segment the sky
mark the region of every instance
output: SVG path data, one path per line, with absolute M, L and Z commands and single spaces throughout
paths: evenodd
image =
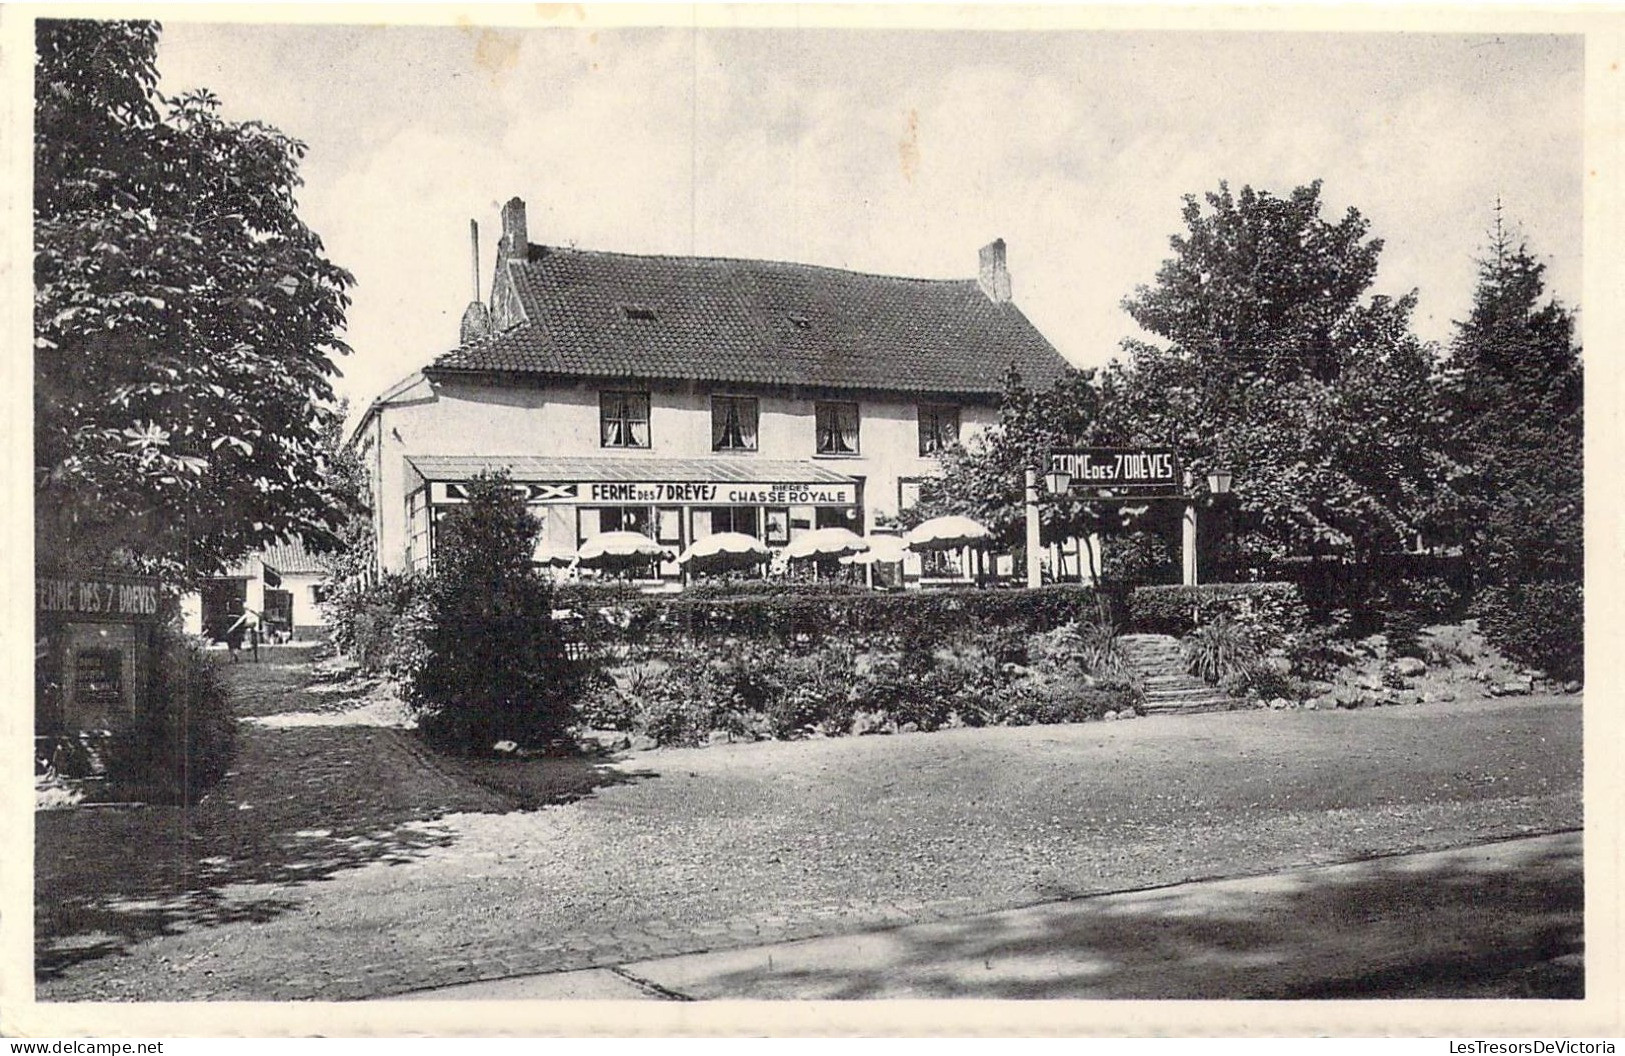
M 1500 205 L 1507 223 L 1548 266 L 1548 290 L 1573 309 L 1581 292 L 1583 42 L 1578 36 L 1325 33 L 891 31 L 799 29 L 377 27 L 166 23 L 159 58 L 165 93 L 206 86 L 221 98 L 228 118 L 264 120 L 308 144 L 300 213 L 356 280 L 338 389 L 357 411 L 384 388 L 452 346 L 471 293 L 468 220 L 481 224 L 481 288 L 488 295 L 503 200 L 525 198 L 532 242 L 602 250 L 775 259 L 930 278 L 974 277 L 980 245 L 1005 238 L 1016 303 L 1071 362 L 1104 365 L 1137 330 L 1120 302 L 1154 275 L 1180 225 L 1182 196 L 1243 184 L 1281 195 L 1318 177 L 1329 220 L 1357 207 L 1386 245 L 1373 293 L 1420 292 L 1415 327 L 1423 339 L 1445 341 L 1470 304 L 1476 266 Z

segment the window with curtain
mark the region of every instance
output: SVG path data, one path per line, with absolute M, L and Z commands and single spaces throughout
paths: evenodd
M 849 402 L 817 402 L 815 406 L 817 441 L 817 453 L 828 455 L 856 455 L 859 451 L 859 417 L 858 404 Z
M 958 406 L 922 404 L 918 408 L 919 454 L 923 456 L 939 454 L 958 442 L 960 429 L 960 411 Z
M 602 391 L 600 395 L 601 447 L 648 448 L 650 444 L 650 400 L 647 392 Z
M 712 429 L 713 451 L 756 451 L 758 444 L 759 403 L 755 397 L 723 396 L 712 396 Z

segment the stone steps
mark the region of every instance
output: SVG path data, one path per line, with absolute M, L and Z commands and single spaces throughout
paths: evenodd
M 1232 709 L 1235 702 L 1222 691 L 1187 673 L 1183 646 L 1178 640 L 1166 635 L 1125 635 L 1119 639 L 1127 664 L 1136 676 L 1145 693 L 1144 707 L 1147 714 L 1190 713 Z

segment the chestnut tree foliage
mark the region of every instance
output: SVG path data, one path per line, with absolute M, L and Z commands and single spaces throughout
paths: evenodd
M 119 562 L 192 583 L 281 536 L 300 535 L 319 548 L 337 522 L 327 491 L 323 436 L 333 428 L 331 379 L 352 277 L 326 258 L 321 240 L 299 218 L 295 195 L 304 145 L 263 123 L 225 121 L 214 96 L 202 90 L 167 99 L 158 93 L 156 22 L 40 20 L 36 30 L 34 271 L 36 533 L 41 561 Z
M 1156 341 L 1130 341 L 1102 378 L 1103 436 L 1118 443 L 1171 445 L 1180 450 L 1200 489 L 1209 468 L 1228 468 L 1234 475 L 1236 526 L 1243 551 L 1263 559 L 1334 552 L 1368 562 L 1402 547 L 1423 527 L 1438 503 L 1445 463 L 1438 449 L 1440 424 L 1435 356 L 1409 329 L 1416 294 L 1395 298 L 1369 294 L 1383 243 L 1354 208 L 1335 221 L 1324 218 L 1318 181 L 1279 197 L 1245 187 L 1237 194 L 1224 184 L 1201 200 L 1187 196 L 1182 214 L 1186 230 L 1170 240 L 1173 253 L 1160 267 L 1154 284 L 1138 288 L 1123 307 Z

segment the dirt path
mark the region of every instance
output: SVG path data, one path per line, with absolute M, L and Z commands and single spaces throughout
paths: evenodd
M 1356 712 L 1266 712 L 634 753 L 607 767 L 538 763 L 473 772 L 427 755 L 405 731 L 348 727 L 278 729 L 247 726 L 239 770 L 196 810 L 66 811 L 39 815 L 40 999 L 351 999 L 444 984 L 966 915 L 1086 893 L 1272 870 L 1579 826 L 1580 704 L 1569 698 L 1525 698 Z M 313 708 L 299 670 L 233 672 L 245 709 L 260 713 Z M 531 812 L 514 808 L 539 795 L 558 804 Z

